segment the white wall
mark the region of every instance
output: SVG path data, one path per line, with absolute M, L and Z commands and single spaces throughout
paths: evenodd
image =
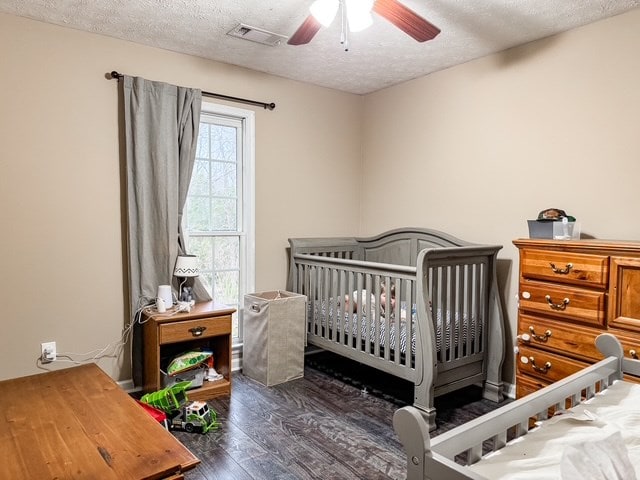
M 0 379 L 41 372 L 36 366 L 41 342 L 55 340 L 59 352 L 85 353 L 117 340 L 126 321 L 125 309 L 124 264 L 121 161 L 119 147 L 117 82 L 104 77 L 111 70 L 180 85 L 278 104 L 274 112 L 256 108 L 256 287 L 259 291 L 286 287 L 286 250 L 288 236 L 352 234 L 357 229 L 358 210 L 344 205 L 358 205 L 359 192 L 356 186 L 361 155 L 361 123 L 362 101 L 360 97 L 210 61 L 11 16 L 0 14 L 0 106 L 0 144 L 3 148 L 0 157 L 0 250 L 4 253 L 0 290 L 3 307 L 2 320 Z M 99 365 L 117 380 L 130 379 L 129 357 L 102 360 Z M 55 362 L 50 368 L 67 367 L 71 364 Z
M 640 239 L 637 209 L 640 204 L 640 143 L 637 136 L 640 131 L 640 8 L 625 14 L 415 80 L 366 96 L 364 110 L 364 154 L 361 232 L 366 235 L 406 224 L 440 229 L 470 241 L 504 245 L 499 272 L 509 320 L 509 344 L 513 339 L 517 317 L 517 251 L 511 240 L 528 236 L 526 220 L 536 218 L 539 211 L 551 207 L 562 208 L 581 221 L 583 232 L 596 238 Z M 512 360 L 509 355 L 504 377 L 512 378 Z

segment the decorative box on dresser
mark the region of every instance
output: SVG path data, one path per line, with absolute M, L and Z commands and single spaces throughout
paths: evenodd
M 162 371 L 166 372 L 168 364 L 176 356 L 187 351 L 200 349 L 213 352 L 215 370 L 224 377 L 215 381 L 204 381 L 202 387 L 188 390 L 187 394 L 190 400 L 206 400 L 220 395 L 229 394 L 231 389 L 231 379 L 232 315 L 235 309 L 211 302 L 195 303 L 190 312 L 173 313 L 169 311 L 165 313 L 150 311 L 143 312 L 144 357 L 143 379 L 145 392 L 152 392 L 162 388 Z
M 618 336 L 624 348 L 625 356 L 637 359 L 640 352 L 640 242 L 595 240 L 568 240 L 520 239 L 513 242 L 520 252 L 519 270 L 518 345 L 516 360 L 516 396 L 519 398 L 565 377 L 602 358 L 595 346 L 595 339 L 600 333 L 608 332 Z

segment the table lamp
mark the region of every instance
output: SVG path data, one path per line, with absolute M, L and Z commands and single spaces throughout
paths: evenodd
M 188 295 L 183 296 L 183 286 L 187 279 L 191 277 L 196 277 L 199 275 L 198 260 L 197 256 L 193 255 L 179 255 L 176 260 L 174 272 L 174 276 L 182 279 L 178 292 L 178 296 L 179 300 L 189 302 Z

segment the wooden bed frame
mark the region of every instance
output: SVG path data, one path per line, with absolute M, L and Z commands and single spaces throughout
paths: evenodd
M 623 379 L 623 373 L 640 377 L 640 361 L 623 358 L 623 350 L 618 340 L 612 334 L 603 334 L 596 338 L 596 345 L 606 358 L 566 378 L 434 438 L 430 439 L 427 425 L 418 409 L 410 406 L 399 409 L 394 415 L 393 424 L 407 454 L 407 480 L 490 480 L 465 466 L 478 462 L 484 457 L 483 448 L 487 441 L 492 445 L 491 453 L 507 445 L 507 436 L 509 432 L 509 442 L 528 433 L 531 418 L 545 420 L 551 412 L 577 405 L 593 396 L 595 392 L 604 390 L 615 380 Z M 456 458 L 466 458 L 465 465 L 455 462 Z
M 434 397 L 472 384 L 483 383 L 484 397 L 497 402 L 503 399 L 501 372 L 505 346 L 502 307 L 497 293 L 496 270 L 496 256 L 501 246 L 472 244 L 438 231 L 419 228 L 402 228 L 367 238 L 289 238 L 290 248 L 288 290 L 306 295 L 308 300 L 307 335 L 308 343 L 410 381 L 414 384 L 414 405 L 426 418 L 430 429 L 435 429 Z M 384 295 L 393 289 L 396 294 L 388 307 Z M 353 299 L 357 304 L 355 312 L 351 311 Z

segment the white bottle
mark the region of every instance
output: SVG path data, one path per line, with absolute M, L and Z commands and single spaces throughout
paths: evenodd
M 159 314 L 160 313 L 164 313 L 166 312 L 166 308 L 164 300 L 160 297 L 156 298 L 156 308 Z

